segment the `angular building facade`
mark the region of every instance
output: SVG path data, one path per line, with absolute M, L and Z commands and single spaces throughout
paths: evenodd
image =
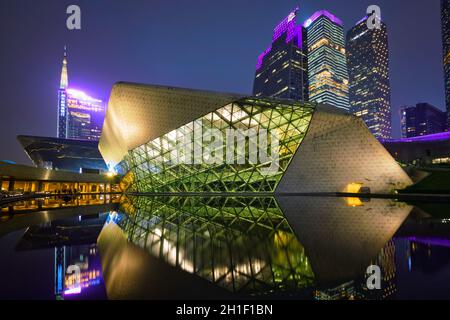
M 442 28 L 443 50 L 444 73 L 445 75 L 445 95 L 446 99 L 447 121 L 447 126 L 450 130 L 450 0 L 441 0 L 441 16 Z
M 57 133 L 58 138 L 68 139 L 89 140 L 98 141 L 100 138 L 105 112 L 105 104 L 100 100 L 92 97 L 81 91 L 69 87 L 68 74 L 68 63 L 66 49 L 64 55 L 61 76 L 60 87 L 58 91 L 58 110 Z
M 110 168 L 114 167 L 125 176 L 122 181 L 125 191 L 129 193 L 271 193 L 343 192 L 355 185 L 369 189 L 374 192 L 389 192 L 396 188 L 407 186 L 412 182 L 390 155 L 372 135 L 361 120 L 332 106 L 278 99 L 260 98 L 168 87 L 122 83 L 118 83 L 113 87 L 101 139 L 99 145 L 100 152 Z M 258 156 L 252 159 L 253 142 L 250 137 L 239 133 L 267 132 L 265 144 L 260 133 L 258 137 Z M 205 154 L 207 149 L 213 152 Z
M 429 135 L 439 133 L 445 131 L 446 127 L 446 113 L 427 103 L 420 103 L 415 106 L 407 106 L 401 107 L 400 114 L 401 122 L 402 138 L 408 138 Z
M 391 135 L 391 95 L 389 75 L 389 56 L 387 26 L 381 21 L 381 28 L 370 30 L 367 26 L 367 17 L 365 17 L 347 32 L 347 61 L 349 76 L 349 93 L 351 112 L 355 115 L 362 118 L 371 132 L 379 139 L 389 139 Z
M 372 298 L 389 294 L 391 287 L 386 278 L 396 274 L 391 264 L 394 254 L 387 244 L 412 210 L 412 206 L 394 203 L 389 200 L 373 199 L 369 202 L 350 208 L 346 199 L 333 197 L 323 198 L 319 201 L 314 197 L 184 197 L 170 196 L 140 197 L 126 196 L 121 203 L 119 213 L 108 220 L 98 238 L 108 298 L 112 299 L 197 298 L 220 297 L 234 298 L 271 296 L 282 298 L 296 290 L 302 290 L 308 297 L 313 290 L 325 290 L 330 300 L 330 287 L 335 288 L 337 284 L 348 284 L 356 289 L 366 287 L 366 271 L 368 266 L 378 261 L 383 274 L 383 290 L 359 291 L 358 298 Z M 139 270 L 154 270 L 161 263 L 172 265 L 162 278 L 159 272 L 139 272 Z M 133 263 L 114 264 L 118 257 L 125 257 Z M 342 298 L 343 290 L 338 290 L 338 296 Z M 386 247 L 390 251 L 386 258 Z M 167 283 L 166 278 L 174 280 Z
M 36 167 L 48 169 L 87 173 L 106 173 L 108 169 L 98 149 L 98 142 L 94 141 L 67 139 L 45 137 L 27 136 L 18 136 L 17 138 L 28 156 Z
M 272 97 L 297 100 L 308 100 L 308 82 L 307 59 L 305 31 L 301 25 L 296 25 L 296 20 L 299 9 L 297 7 L 283 20 L 277 25 L 273 32 L 272 43 L 258 58 L 253 89 L 253 95 L 257 97 Z
M 349 101 L 349 83 L 346 58 L 346 53 L 343 26 L 343 22 L 338 18 L 326 10 L 322 10 L 313 14 L 304 24 L 307 31 L 308 61 L 309 89 L 309 101 L 329 104 L 341 109 L 348 111 L 350 106 Z

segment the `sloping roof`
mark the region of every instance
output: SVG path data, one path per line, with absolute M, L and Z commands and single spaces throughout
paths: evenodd
M 27 154 L 34 164 L 38 167 L 43 167 L 44 162 L 49 161 L 53 163 L 54 167 L 63 170 L 74 171 L 78 172 L 80 168 L 84 168 L 108 170 L 99 151 L 98 146 L 98 141 L 68 139 L 48 137 L 28 136 L 19 135 L 17 138 Z
M 99 146 L 100 151 L 106 163 L 114 165 L 121 161 L 127 151 L 135 148 L 205 114 L 228 104 L 243 97 L 243 95 L 161 86 L 119 82 L 114 85 L 111 93 Z

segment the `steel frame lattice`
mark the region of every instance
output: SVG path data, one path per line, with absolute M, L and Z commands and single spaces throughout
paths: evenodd
M 230 104 L 208 114 L 128 152 L 119 166 L 121 172 L 126 173 L 122 182 L 124 190 L 129 193 L 137 192 L 145 193 L 208 192 L 227 193 L 232 192 L 249 192 L 253 193 L 274 192 L 276 187 L 307 132 L 316 104 L 290 101 L 283 102 L 266 99 L 245 98 Z M 238 154 L 234 153 L 234 164 L 230 164 L 226 161 L 215 164 L 202 163 L 198 164 L 172 161 L 174 150 L 180 149 L 179 141 L 188 136 L 187 142 L 201 148 L 205 148 L 203 140 L 194 139 L 193 131 L 196 125 L 201 125 L 203 132 L 208 129 L 217 129 L 224 133 L 227 129 L 246 130 L 267 130 L 269 135 L 275 134 L 279 140 L 278 170 L 273 174 L 267 175 L 262 173 L 262 169 L 270 166 L 271 162 L 252 164 L 248 161 L 244 164 L 238 164 Z M 248 142 L 240 141 L 247 144 L 245 159 L 248 160 Z M 217 149 L 224 151 L 225 143 Z
M 178 268 L 201 277 L 230 291 L 251 294 L 262 294 L 274 291 L 284 291 L 311 287 L 314 283 L 314 275 L 304 249 L 297 239 L 277 203 L 273 197 L 140 197 L 129 196 L 122 201 L 121 211 L 127 215 L 120 224 L 129 241 L 145 249 L 151 254 Z

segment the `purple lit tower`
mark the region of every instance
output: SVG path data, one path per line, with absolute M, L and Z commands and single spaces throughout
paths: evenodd
M 81 140 L 90 140 L 97 141 L 100 139 L 105 112 L 105 104 L 100 100 L 92 97 L 81 91 L 69 87 L 68 76 L 68 69 L 67 52 L 65 47 L 61 76 L 60 87 L 58 91 L 58 111 L 57 134 L 58 138 L 63 138 Z
M 308 101 L 308 81 L 307 58 L 305 36 L 305 29 L 300 25 L 296 25 L 296 20 L 299 9 L 297 6 L 292 12 L 275 27 L 273 34 L 271 45 L 258 57 L 255 77 L 253 89 L 253 95 L 260 97 L 272 97 L 296 100 Z

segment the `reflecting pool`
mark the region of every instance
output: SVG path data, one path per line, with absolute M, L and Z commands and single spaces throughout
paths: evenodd
M 413 205 L 392 200 L 323 197 L 142 197 L 123 196 L 111 198 L 75 200 L 68 204 L 41 204 L 28 211 L 22 208 L 38 205 L 30 203 L 13 204 L 17 209 L 2 210 L 0 225 L 0 299 L 244 299 L 248 298 L 269 299 L 450 299 L 450 211 L 445 203 L 417 203 Z M 369 289 L 367 268 L 376 265 L 380 270 L 380 289 Z

